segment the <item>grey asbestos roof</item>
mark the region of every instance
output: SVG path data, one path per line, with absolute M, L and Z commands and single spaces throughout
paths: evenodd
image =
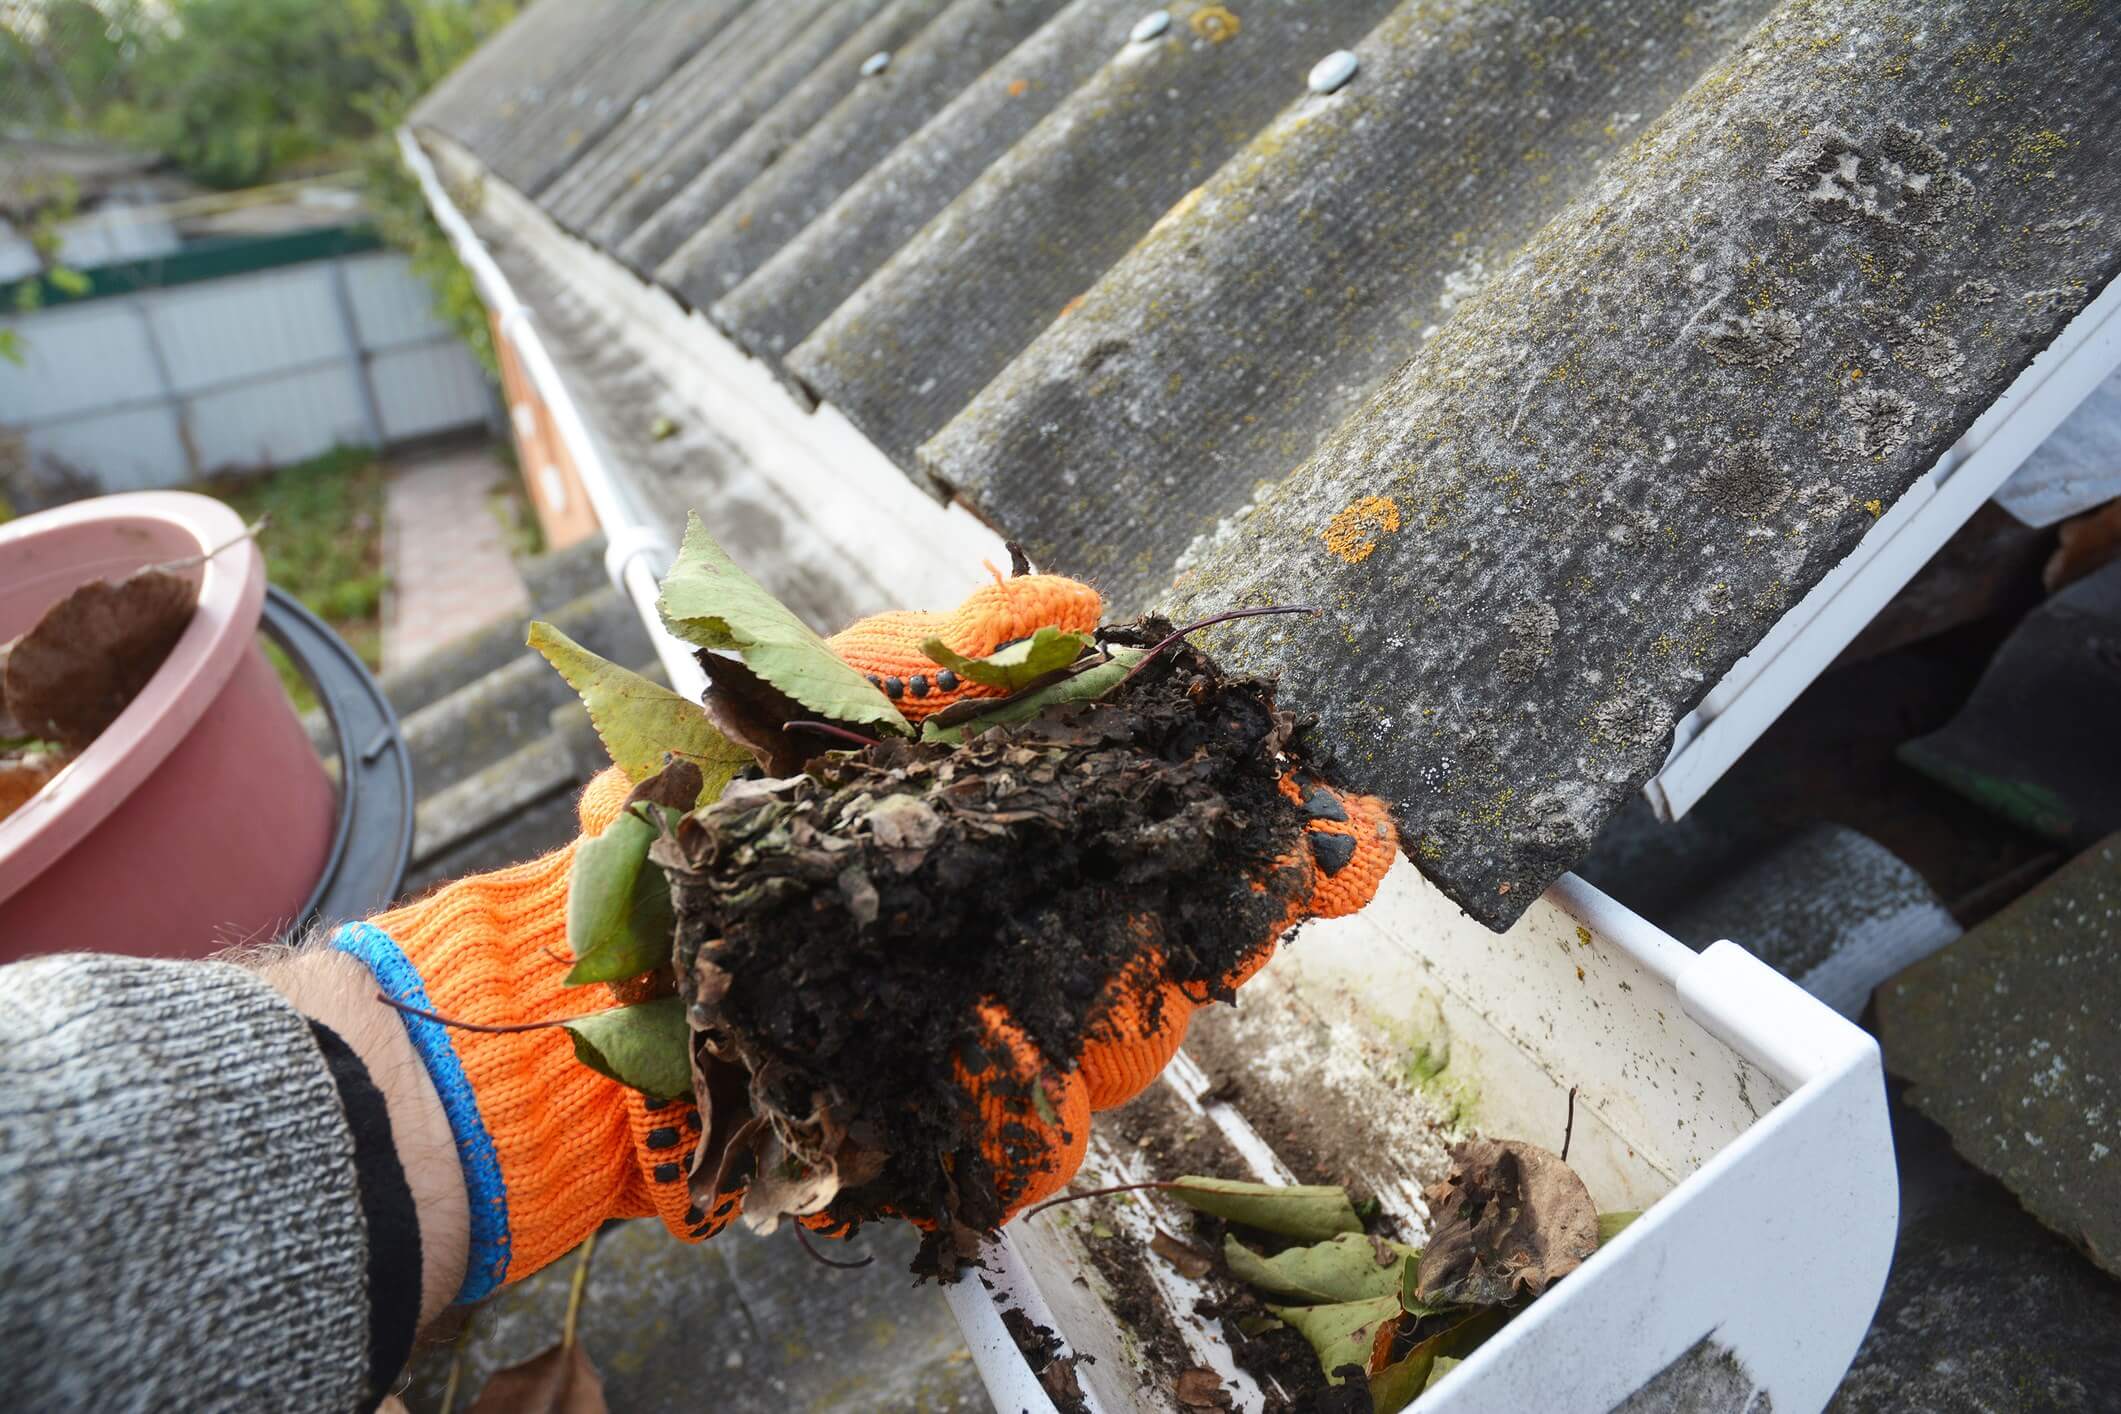
M 1351 778 L 1394 799 L 1420 865 L 1478 919 L 1507 925 L 1666 757 L 1672 726 L 1946 449 L 2121 265 L 2121 192 L 2108 155 L 2121 139 L 2121 55 L 2109 0 L 1590 0 L 1546 5 L 1475 0 L 1244 0 L 1205 5 L 1043 0 L 540 0 L 422 106 L 415 124 L 453 139 L 569 229 L 693 305 L 805 395 L 833 403 L 907 472 L 1106 590 L 1118 608 L 1188 612 L 1266 601 L 1324 603 L 1331 624 L 1277 618 L 1221 631 L 1213 647 L 1284 679 L 1286 696 L 1319 715 Z M 1343 47 L 1359 60 L 1352 80 L 1315 93 L 1312 66 Z

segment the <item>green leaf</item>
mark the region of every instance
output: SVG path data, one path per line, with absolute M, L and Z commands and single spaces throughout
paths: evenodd
M 990 727 L 1029 719 L 1048 709 L 1068 702 L 1098 699 L 1117 687 L 1146 653 L 1145 649 L 1113 648 L 1111 660 L 1032 693 L 999 702 L 994 709 L 955 725 L 944 726 L 931 717 L 923 726 L 922 741 L 956 745 Z
M 1642 1210 L 1626 1210 L 1599 1214 L 1597 1218 L 1598 1246 L 1604 1246 L 1642 1216 Z
M 970 658 L 950 648 L 939 638 L 928 639 L 921 650 L 933 661 L 969 681 L 1010 692 L 1024 688 L 1037 679 L 1072 665 L 1093 642 L 1088 635 L 1044 625 L 1027 638 L 1020 639 L 982 658 Z
M 690 1032 L 682 999 L 673 996 L 615 1009 L 566 1023 L 579 1061 L 602 1074 L 660 1100 L 691 1094 Z
M 1433 1388 L 1454 1368 L 1463 1362 L 1462 1357 L 1436 1356 L 1433 1361 L 1422 1391 L 1424 1393 Z
M 1401 1244 L 1385 1242 L 1389 1260 L 1380 1266 L 1374 1240 L 1359 1232 L 1337 1234 L 1328 1240 L 1306 1247 L 1292 1248 L 1268 1258 L 1257 1254 L 1233 1236 L 1225 1236 L 1224 1253 L 1231 1273 L 1245 1283 L 1267 1293 L 1306 1302 L 1335 1303 L 1363 1300 L 1400 1292 L 1403 1273 L 1418 1250 Z
M 1361 1225 L 1344 1189 L 1338 1186 L 1268 1185 L 1197 1176 L 1183 1176 L 1167 1191 L 1191 1207 L 1249 1227 L 1294 1238 L 1320 1241 L 1342 1232 L 1360 1232 Z
M 835 655 L 820 637 L 734 563 L 705 530 L 696 513 L 690 516 L 678 560 L 663 582 L 658 608 L 672 633 L 703 648 L 734 650 L 755 674 L 827 720 L 850 724 L 877 724 L 892 732 L 911 733 L 911 727 L 881 690 Z
M 1402 1309 L 1417 1318 L 1444 1313 L 1458 1308 L 1446 1303 L 1425 1302 L 1418 1297 L 1418 1286 L 1420 1274 L 1421 1252 L 1415 1252 L 1411 1260 L 1398 1269 L 1401 1281 L 1400 1294 Z
M 0 328 L 0 359 L 19 366 L 26 366 L 26 360 L 19 332 L 11 328 Z
M 585 649 L 546 622 L 531 623 L 527 643 L 542 654 L 580 696 L 603 743 L 616 764 L 636 783 L 662 770 L 665 753 L 672 753 L 698 764 L 702 774 L 701 802 L 711 803 L 734 776 L 753 762 L 748 751 L 724 737 L 709 721 L 703 708 L 674 692 Z
M 1373 1414 L 1395 1414 L 1421 1395 L 1440 1375 L 1437 1367 L 1447 1359 L 1456 1364 L 1503 1324 L 1507 1314 L 1503 1308 L 1491 1307 L 1474 1314 L 1419 1342 L 1400 1359 L 1371 1374 L 1369 1384 Z
M 1363 1300 L 1314 1306 L 1267 1306 L 1268 1311 L 1301 1334 L 1312 1346 L 1331 1385 L 1343 1384 L 1343 1378 L 1334 1372 L 1351 1363 L 1367 1371 L 1379 1329 L 1403 1314 L 1396 1293 Z
M 670 963 L 676 921 L 667 876 L 648 860 L 648 852 L 658 835 L 657 827 L 630 809 L 598 835 L 582 842 L 570 867 L 566 913 L 567 943 L 577 961 L 564 980 L 567 985 L 621 981 Z
M 94 287 L 91 279 L 80 271 L 64 266 L 55 265 L 49 268 L 45 274 L 54 288 L 71 297 L 78 297 L 86 294 Z

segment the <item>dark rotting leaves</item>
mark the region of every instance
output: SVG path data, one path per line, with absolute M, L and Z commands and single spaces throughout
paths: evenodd
M 1052 1065 L 1070 1067 L 1088 1039 L 1107 1035 L 1108 983 L 1155 946 L 1171 978 L 1210 988 L 1269 934 L 1306 883 L 1306 869 L 1285 865 L 1306 816 L 1275 784 L 1303 756 L 1296 726 L 1265 683 L 1224 677 L 1208 658 L 1181 642 L 1111 697 L 1071 703 L 953 744 L 891 740 L 813 759 L 805 776 L 738 783 L 717 803 L 682 819 L 654 856 L 670 872 L 678 919 L 677 970 L 705 1051 L 749 1070 L 753 1115 L 767 1115 L 793 1147 L 833 1145 L 842 1181 L 823 1211 L 836 1222 L 857 1223 L 889 1212 L 934 1223 L 928 1270 L 953 1266 L 969 1232 L 993 1229 L 1007 1204 L 979 1142 L 982 1123 L 958 1075 L 1020 1085 L 983 1033 L 981 1003 L 998 1003 Z M 1170 626 L 1157 620 L 1103 635 L 1111 642 L 1159 643 Z M 1019 1125 L 1001 1148 L 1037 1159 L 1044 1137 Z M 733 1159 L 694 1196 L 732 1190 L 739 1158 Z M 1019 1098 L 1027 1117 L 1053 1105 L 1035 1080 Z

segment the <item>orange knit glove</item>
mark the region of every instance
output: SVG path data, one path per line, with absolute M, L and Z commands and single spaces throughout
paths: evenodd
M 1046 626 L 1087 634 L 1099 625 L 1102 606 L 1098 591 L 1074 580 L 1055 575 L 1027 574 L 1000 580 L 976 589 L 954 612 L 888 611 L 865 618 L 825 640 L 834 652 L 892 698 L 901 715 L 915 723 L 965 698 L 1006 696 L 1004 690 L 961 680 L 953 671 L 941 669 L 921 650 L 924 642 L 936 638 L 965 657 L 981 658 Z
M 1183 987 L 1166 976 L 1154 918 L 1137 919 L 1144 946 L 1136 962 L 1107 984 L 1110 995 L 1101 1030 L 1068 1065 L 1044 1056 L 999 1004 L 981 1008 L 990 1068 L 975 1076 L 959 1065 L 959 1080 L 978 1101 L 986 1134 L 982 1152 L 995 1169 L 1008 1214 L 1057 1192 L 1078 1169 L 1087 1144 L 1090 1113 L 1124 1104 L 1152 1082 L 1180 1047 L 1192 1011 L 1248 981 L 1271 958 L 1281 936 L 1306 919 L 1340 917 L 1366 906 L 1397 853 L 1397 837 L 1382 801 L 1284 777 L 1281 791 L 1308 814 L 1306 849 L 1269 867 L 1304 869 L 1308 882 L 1282 921 L 1214 991 L 1198 983 Z M 1101 622 L 1102 600 L 1093 588 L 1062 576 L 1025 574 L 981 587 L 952 613 L 901 611 L 873 615 L 826 640 L 836 653 L 891 696 L 903 715 L 915 721 L 966 697 L 1001 694 L 936 668 L 920 646 L 935 636 L 967 657 L 982 657 L 1046 625 L 1086 633 Z M 1044 1112 L 1029 1096 L 1035 1080 L 1049 1103 Z M 826 1221 L 806 1224 L 830 1232 Z
M 470 1203 L 471 1253 L 459 1301 L 471 1302 L 534 1272 L 582 1242 L 605 1218 L 656 1215 L 681 1237 L 703 1238 L 728 1221 L 692 1211 L 684 1177 L 701 1124 L 688 1095 L 657 1102 L 580 1064 L 567 1035 L 558 1028 L 496 1033 L 468 1030 L 405 1014 L 405 1022 L 442 1098 L 463 1164 Z M 565 923 L 568 876 L 578 842 L 525 864 L 457 881 L 416 902 L 338 931 L 333 945 L 362 958 L 394 1001 L 458 1021 L 496 1027 L 548 1021 L 618 1005 L 607 988 L 563 985 L 570 964 Z M 579 805 L 584 834 L 593 837 L 615 820 L 632 786 L 614 767 L 592 780 Z
M 1090 1115 L 1129 1102 L 1157 1077 L 1181 1046 L 1192 1012 L 1248 982 L 1271 958 L 1283 934 L 1308 919 L 1346 916 L 1366 906 L 1397 855 L 1397 835 L 1383 801 L 1284 776 L 1280 790 L 1309 816 L 1301 848 L 1272 862 L 1271 869 L 1302 869 L 1306 883 L 1279 923 L 1216 987 L 1174 981 L 1165 970 L 1156 918 L 1144 915 L 1134 920 L 1142 951 L 1107 984 L 1102 1020 L 1077 1057 L 1063 1064 L 1039 1051 L 1000 1005 L 982 1007 L 989 1068 L 976 1076 L 959 1067 L 959 1079 L 979 1103 L 983 1127 L 982 1154 L 993 1167 L 1007 1217 L 1057 1192 L 1073 1177 L 1086 1151 Z M 1041 1107 L 1032 1094 L 1035 1084 L 1047 1103 Z M 1266 889 L 1264 878 L 1254 877 L 1253 889 Z
M 655 1215 L 685 1241 L 711 1237 L 740 1212 L 741 1193 L 724 1196 L 706 1213 L 691 1204 L 686 1177 L 702 1125 L 687 1096 L 657 1102 L 580 1064 L 561 1030 L 473 1031 L 408 1014 L 404 1020 L 449 1113 L 471 1201 L 471 1255 L 459 1301 L 475 1301 L 563 1256 L 607 1218 Z M 571 963 L 565 935 L 567 884 L 577 842 L 532 862 L 465 880 L 335 935 L 334 945 L 365 960 L 393 1001 L 460 1022 L 503 1027 L 550 1021 L 619 1004 L 607 989 L 564 985 Z M 982 1143 L 1011 1213 L 1056 1191 L 1078 1168 L 1087 1142 L 1089 1112 L 1124 1103 L 1154 1079 L 1178 1048 L 1192 1010 L 1212 999 L 1209 988 L 1170 981 L 1157 948 L 1155 920 L 1144 917 L 1142 954 L 1110 985 L 1114 997 L 1099 1034 L 1065 1065 L 1043 1056 L 998 1005 L 985 1008 L 990 1068 L 960 1078 L 979 1104 L 987 1137 Z M 915 721 L 964 698 L 998 693 L 935 668 L 919 645 L 936 636 L 967 657 L 983 657 L 1047 624 L 1086 633 L 1100 622 L 1101 598 L 1087 586 L 1058 576 L 1022 575 L 982 587 L 951 613 L 895 612 L 871 616 L 827 641 L 842 658 L 877 683 Z M 1364 906 L 1396 854 L 1396 840 L 1381 802 L 1286 779 L 1281 789 L 1310 814 L 1306 849 L 1258 868 L 1301 868 L 1308 883 L 1284 921 L 1213 992 L 1224 997 L 1266 963 L 1282 933 L 1308 917 L 1338 917 Z M 632 784 L 614 767 L 590 782 L 579 807 L 584 836 L 596 836 L 619 815 Z M 1051 1105 L 1032 1104 L 1024 1080 L 1037 1080 Z M 829 1233 L 839 1226 L 819 1213 L 802 1224 Z

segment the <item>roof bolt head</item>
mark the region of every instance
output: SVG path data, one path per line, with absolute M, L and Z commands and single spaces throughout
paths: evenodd
M 1144 43 L 1156 39 L 1165 33 L 1170 23 L 1170 15 L 1166 10 L 1158 9 L 1145 15 L 1133 26 L 1129 36 L 1131 42 Z
M 1331 94 L 1345 85 L 1358 72 L 1359 58 L 1353 51 L 1344 49 L 1332 52 L 1317 62 L 1309 72 L 1307 83 L 1311 92 L 1320 95 Z
M 878 51 L 867 58 L 860 67 L 860 76 L 869 77 L 882 73 L 890 64 L 893 55 L 888 51 Z

